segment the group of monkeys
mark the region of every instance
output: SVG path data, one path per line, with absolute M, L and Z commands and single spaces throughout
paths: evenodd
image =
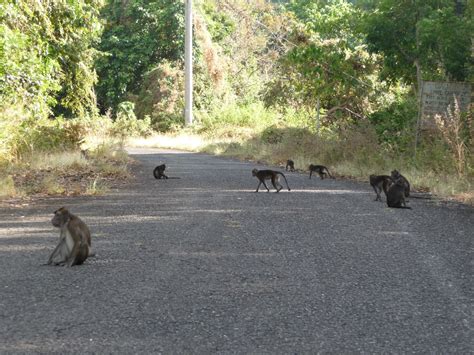
M 382 201 L 381 196 L 382 191 L 385 193 L 388 207 L 412 209 L 406 205 L 405 197 L 409 197 L 410 191 L 410 185 L 407 179 L 397 170 L 393 170 L 390 176 L 386 175 L 370 175 L 369 180 L 370 184 L 373 188 L 376 194 L 376 198 L 375 201 Z M 270 180 L 277 193 L 284 187 L 279 182 L 279 176 L 284 177 L 289 192 L 290 190 L 288 183 L 284 174 L 278 171 L 270 170 L 261 170 L 253 169 L 252 173 L 259 181 L 256 191 L 257 193 L 262 183 L 269 192 L 268 187 L 265 182 L 265 180 Z M 323 179 L 328 176 L 333 179 L 335 178 L 330 173 L 327 167 L 323 165 L 319 165 L 309 164 L 309 178 L 311 179 L 313 172 L 316 173 Z M 293 172 L 295 171 L 294 163 L 290 158 L 286 164 L 285 170 Z
M 60 265 L 69 267 L 82 264 L 87 258 L 96 255 L 92 252 L 91 245 L 91 234 L 89 229 L 85 223 L 78 217 L 70 212 L 64 206 L 55 211 L 51 221 L 52 225 L 60 229 L 59 241 L 57 245 L 50 255 L 46 265 Z M 380 192 L 384 191 L 387 201 L 387 205 L 390 207 L 411 209 L 406 204 L 405 197 L 408 197 L 410 192 L 410 185 L 407 179 L 396 170 L 393 170 L 390 176 L 386 175 L 370 175 L 369 180 L 376 194 L 376 201 L 382 201 Z M 282 172 L 268 169 L 263 170 L 253 169 L 252 173 L 259 181 L 256 191 L 257 193 L 262 184 L 269 191 L 265 181 L 270 180 L 277 193 L 284 187 L 279 182 L 280 175 L 284 178 L 288 191 L 291 191 L 286 178 Z M 309 178 L 311 179 L 313 172 L 318 174 L 322 180 L 328 176 L 334 179 L 326 166 L 310 164 L 309 169 L 310 173 Z M 160 164 L 153 170 L 153 174 L 156 179 L 179 179 L 179 177 L 169 177 L 164 173 L 166 168 L 166 164 Z M 288 159 L 285 170 L 295 172 L 294 162 Z

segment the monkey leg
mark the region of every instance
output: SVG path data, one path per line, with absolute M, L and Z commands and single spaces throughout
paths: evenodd
M 280 187 L 280 189 L 278 188 L 277 184 L 280 186 L 277 178 L 276 177 L 272 177 L 271 182 L 277 193 L 278 193 L 282 187 Z
M 268 190 L 266 191 L 269 192 L 269 190 L 265 182 L 264 181 L 260 181 L 257 187 L 256 193 L 257 192 L 259 191 L 259 188 L 263 182 L 264 187 Z
M 267 190 L 268 193 L 270 190 L 266 184 L 264 180 L 263 183 L 263 184 Z
M 374 191 L 376 194 L 376 199 L 373 201 L 381 201 L 380 190 L 379 192 L 375 186 L 372 186 L 374 190 Z
M 277 183 L 273 183 L 274 188 L 276 189 L 276 193 L 278 193 L 283 187 L 282 185 Z
M 63 265 L 66 263 L 68 255 L 68 250 L 66 242 L 63 238 L 58 244 L 51 254 L 48 260 L 47 265 Z

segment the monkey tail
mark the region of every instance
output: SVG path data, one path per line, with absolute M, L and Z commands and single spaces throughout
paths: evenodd
M 287 185 L 288 191 L 291 191 L 291 188 L 290 190 L 289 185 L 286 178 L 284 174 L 280 172 L 276 172 L 281 175 L 282 175 Z

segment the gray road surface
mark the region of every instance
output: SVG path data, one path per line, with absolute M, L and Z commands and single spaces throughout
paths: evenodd
M 411 197 L 412 210 L 388 209 L 384 203 L 374 202 L 375 195 L 369 185 L 350 181 L 309 179 L 307 174 L 287 173 L 291 191 L 253 193 L 258 181 L 250 175 L 254 164 L 196 154 L 137 149 L 131 152 L 142 164 L 133 167 L 138 179 L 104 197 L 48 199 L 20 208 L 0 208 L 0 353 L 32 353 L 219 354 L 388 353 L 428 353 L 461 354 L 474 353 L 473 332 L 473 262 L 474 208 Z M 50 222 L 53 210 L 64 205 L 81 217 L 91 228 L 97 257 L 88 259 L 84 265 L 71 268 L 43 266 L 59 235 Z M 168 165 L 167 174 L 182 179 L 154 180 L 152 170 L 161 160 Z

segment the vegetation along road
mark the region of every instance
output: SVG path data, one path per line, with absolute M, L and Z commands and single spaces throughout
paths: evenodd
M 258 181 L 250 173 L 255 164 L 190 153 L 136 149 L 130 152 L 141 163 L 134 166 L 136 178 L 129 186 L 120 188 L 103 197 L 57 198 L 37 201 L 30 206 L 0 209 L 0 353 L 54 352 L 63 353 L 311 353 L 321 352 L 344 353 L 424 353 L 465 354 L 474 352 L 472 328 L 472 242 L 474 223 L 474 209 L 467 206 L 411 197 L 409 204 L 413 210 L 392 209 L 374 200 L 375 195 L 368 183 L 316 178 L 308 179 L 308 174 L 286 173 L 292 191 L 254 193 Z M 97 255 L 72 268 L 43 266 L 57 241 L 58 232 L 50 223 L 53 210 L 65 205 L 88 224 L 92 232 L 92 243 Z M 181 179 L 155 180 L 151 171 L 161 161 L 167 164 L 167 175 Z

